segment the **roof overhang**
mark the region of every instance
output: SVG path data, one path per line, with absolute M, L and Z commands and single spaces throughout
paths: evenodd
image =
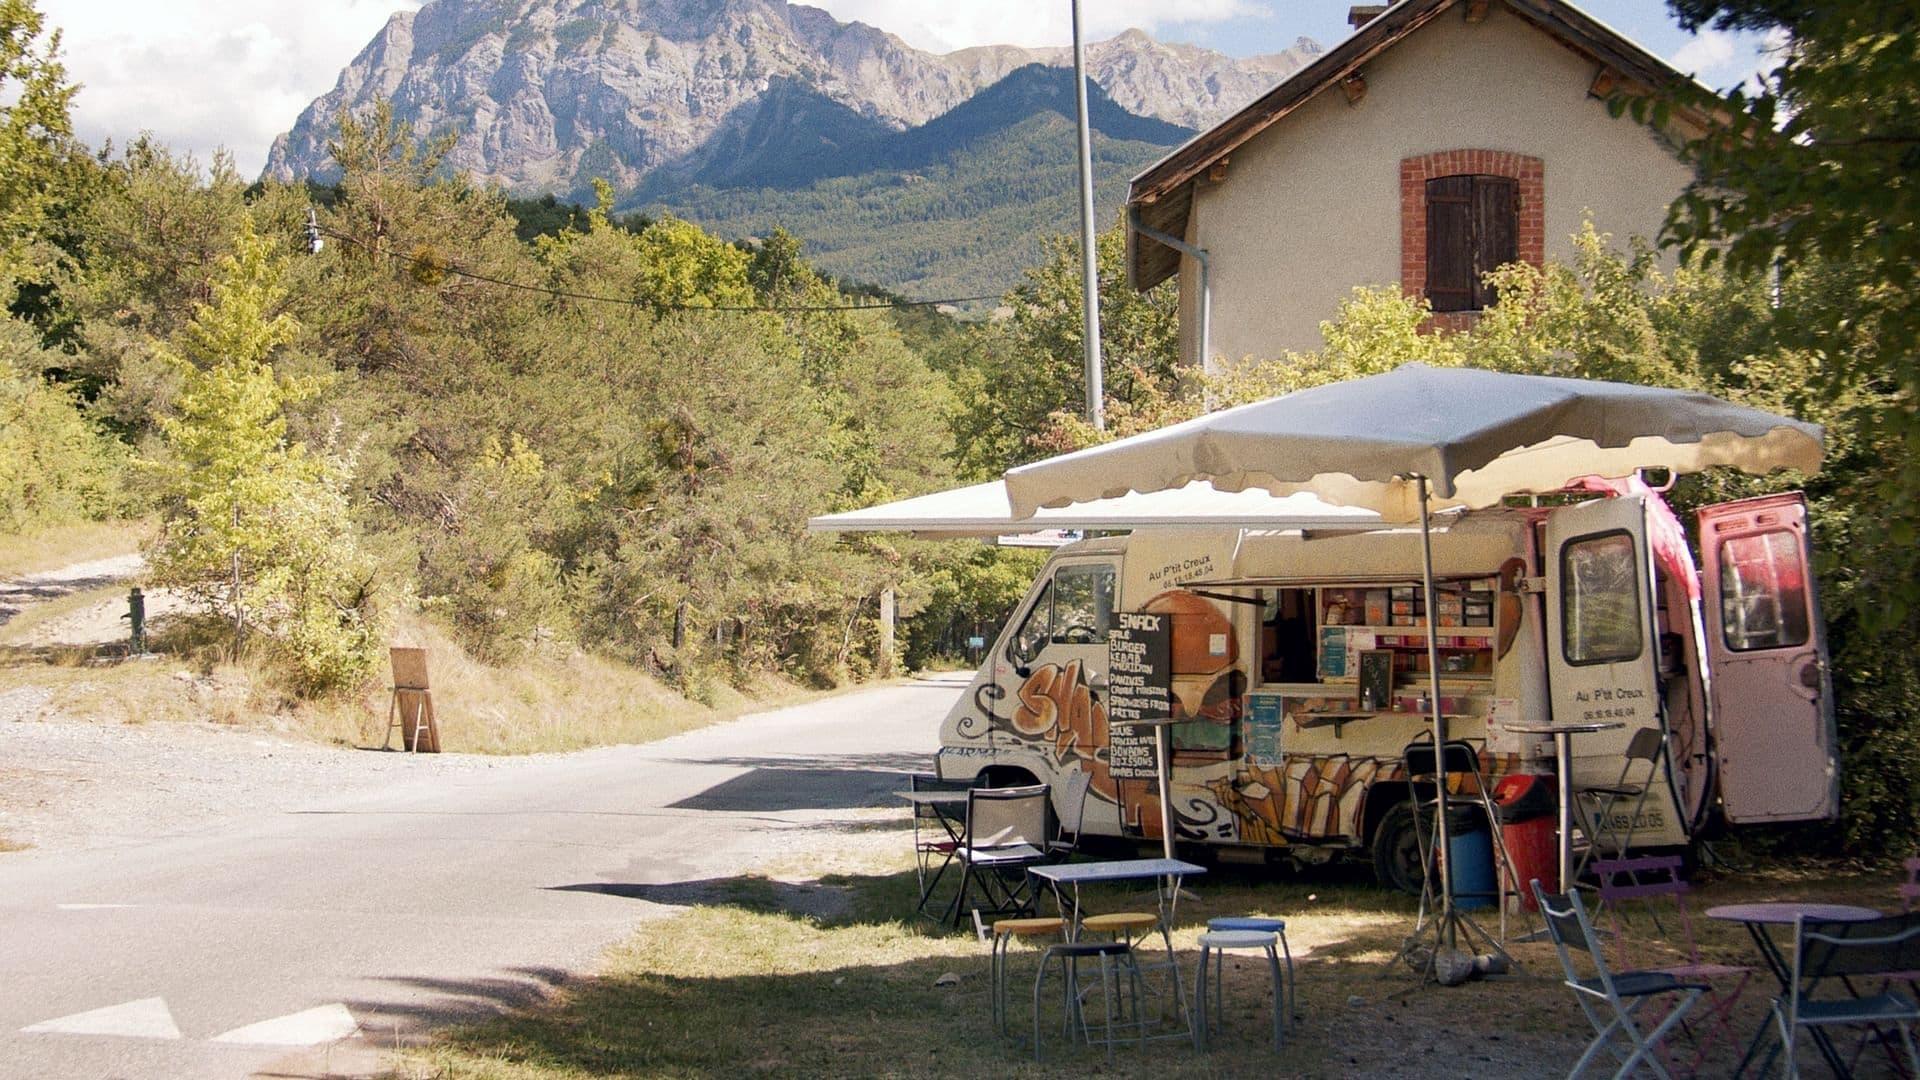
M 1359 72 L 1363 66 L 1440 15 L 1463 4 L 1467 0 L 1400 0 L 1326 53 L 1229 118 L 1177 148 L 1130 181 L 1128 207 L 1150 228 L 1181 238 L 1187 235 L 1194 184 L 1241 146 L 1316 97 Z M 1641 94 L 1677 87 L 1711 96 L 1712 92 L 1619 32 L 1564 0 L 1498 0 L 1502 7 L 1546 33 L 1565 46 L 1618 74 L 1616 92 Z M 1179 272 L 1180 253 L 1130 229 L 1128 233 L 1128 279 L 1137 290 L 1144 291 Z M 1705 114 L 1694 113 L 1688 118 L 1704 124 Z

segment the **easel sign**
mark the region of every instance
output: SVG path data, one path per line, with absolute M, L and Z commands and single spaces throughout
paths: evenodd
M 386 734 L 382 748 L 386 749 L 396 725 L 401 731 L 403 748 L 416 752 L 439 753 L 440 747 L 427 670 L 427 649 L 420 647 L 393 646 L 389 649 L 393 674 L 393 689 Z

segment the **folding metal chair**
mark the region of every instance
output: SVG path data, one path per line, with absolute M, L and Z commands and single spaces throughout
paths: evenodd
M 1772 1011 L 1788 1078 L 1799 1076 L 1794 1054 L 1797 1030 L 1806 1026 L 1817 1038 L 1827 1025 L 1866 1025 L 1869 1038 L 1882 1023 L 1897 1026 L 1911 1074 L 1920 1074 L 1920 1053 L 1916 1049 L 1910 1025 L 1920 1021 L 1920 1003 L 1906 993 L 1886 988 L 1871 996 L 1854 996 L 1851 978 L 1885 976 L 1920 968 L 1920 915 L 1909 913 L 1866 922 L 1824 923 L 1796 920 L 1796 944 L 1788 993 L 1773 1001 Z M 1822 982 L 1837 977 L 1850 993 L 1846 997 L 1817 999 L 1812 996 Z M 1763 1075 L 1771 1066 L 1771 1054 L 1762 1067 Z
M 959 845 L 960 834 L 949 811 L 930 804 L 915 804 L 913 808 L 914 846 L 916 858 L 916 874 L 919 891 L 919 910 L 925 915 L 931 897 L 953 860 Z M 913 773 L 908 776 L 910 790 L 916 792 L 964 792 L 971 786 L 969 782 L 943 780 L 931 774 Z
M 1669 937 L 1660 918 L 1660 908 L 1671 902 L 1670 916 L 1682 935 L 1678 945 L 1684 945 L 1684 962 L 1651 966 L 1643 969 L 1708 984 L 1705 1016 L 1715 1034 L 1737 1048 L 1742 1039 L 1732 1026 L 1732 1012 L 1757 969 L 1751 967 L 1714 963 L 1702 957 L 1693 928 L 1686 896 L 1691 887 L 1680 875 L 1683 863 L 1679 856 L 1650 856 L 1619 860 L 1597 860 L 1592 864 L 1599 880 L 1598 890 L 1601 904 L 1606 907 L 1616 943 L 1616 954 L 1622 967 L 1629 965 L 1629 936 L 1624 925 L 1631 907 L 1637 904 L 1663 939 Z M 1697 1074 L 1705 1059 L 1711 1038 L 1693 1038 L 1694 1056 L 1684 1071 Z
M 1708 987 L 1698 983 L 1684 982 L 1670 974 L 1653 971 L 1611 971 L 1577 893 L 1546 894 L 1536 878 L 1530 883 L 1566 974 L 1565 982 L 1597 1034 L 1568 1074 L 1569 1080 L 1579 1077 L 1604 1049 L 1622 1062 L 1613 1076 L 1626 1077 L 1643 1065 L 1659 1077 L 1672 1079 L 1656 1051 L 1670 1030 L 1681 1022 Z M 1672 994 L 1678 1000 L 1650 1031 L 1641 1032 L 1640 1015 L 1654 1000 Z M 1595 975 L 1583 978 L 1572 954 L 1575 949 L 1584 950 L 1591 960 Z M 1622 1057 L 1612 1044 L 1623 1034 L 1631 1045 L 1631 1052 Z
M 1042 784 L 1009 788 L 971 788 L 968 793 L 965 832 L 954 856 L 962 867 L 962 879 L 951 910 L 951 921 L 958 926 L 973 887 L 978 886 L 986 915 L 1029 915 L 1033 908 L 1031 885 L 1025 868 L 1045 861 L 1049 834 L 1049 787 Z M 987 928 L 981 920 L 982 907 L 972 909 L 976 932 L 984 941 Z
M 1668 734 L 1662 727 L 1645 727 L 1633 734 L 1625 751 L 1620 775 L 1613 785 L 1583 787 L 1576 791 L 1574 800 L 1588 844 L 1574 872 L 1576 882 L 1603 846 L 1603 835 L 1609 838 L 1605 844 L 1610 855 L 1624 855 L 1628 852 L 1636 825 L 1667 754 Z M 1624 833 L 1614 827 L 1614 809 L 1631 799 L 1632 806 L 1626 817 Z M 1637 764 L 1644 764 L 1644 770 L 1638 782 L 1630 778 Z

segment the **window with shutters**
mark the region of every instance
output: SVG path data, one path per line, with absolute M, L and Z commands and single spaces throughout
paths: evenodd
M 1504 150 L 1451 149 L 1405 158 L 1400 161 L 1401 223 L 1401 284 L 1407 295 L 1428 300 L 1435 311 L 1428 324 L 1433 329 L 1466 329 L 1495 298 L 1481 279 L 1486 271 L 1513 260 L 1542 267 L 1545 254 L 1545 163 L 1539 158 Z
M 1488 271 L 1518 259 L 1518 218 L 1515 180 L 1508 177 L 1481 175 L 1440 176 L 1426 181 L 1426 294 L 1435 312 L 1478 311 L 1494 304 L 1496 296 L 1484 277 Z

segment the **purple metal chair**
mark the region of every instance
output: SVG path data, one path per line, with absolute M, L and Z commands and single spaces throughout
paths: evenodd
M 1598 877 L 1600 902 L 1607 910 L 1616 942 L 1617 961 L 1624 967 L 1646 958 L 1630 956 L 1630 937 L 1624 925 L 1631 908 L 1637 906 L 1648 916 L 1659 936 L 1676 948 L 1684 946 L 1682 962 L 1640 968 L 1706 986 L 1704 1018 L 1712 1030 L 1708 1038 L 1695 1037 L 1686 1027 L 1695 1052 L 1685 1071 L 1698 1073 L 1715 1035 L 1726 1040 L 1729 1046 L 1738 1047 L 1742 1039 L 1732 1026 L 1732 1012 L 1756 971 L 1752 967 L 1720 963 L 1702 957 L 1686 899 L 1691 886 L 1681 877 L 1682 859 L 1678 856 L 1647 856 L 1631 858 L 1594 860 L 1593 868 Z M 1660 918 L 1663 907 L 1681 934 L 1677 942 L 1667 933 Z

